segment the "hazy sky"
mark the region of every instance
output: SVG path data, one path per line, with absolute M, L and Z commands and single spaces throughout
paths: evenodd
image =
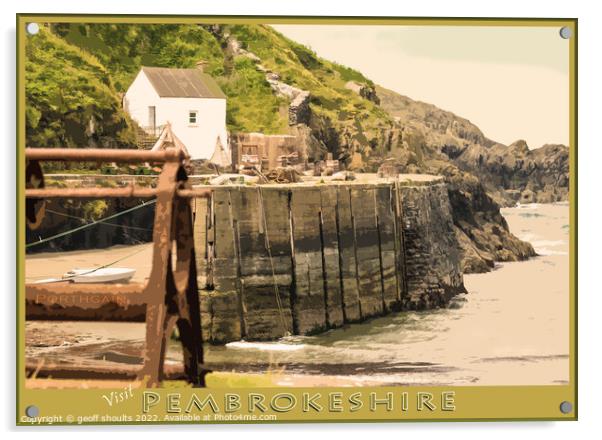
M 378 84 L 414 99 L 427 102 L 471 120 L 491 139 L 507 144 L 524 138 L 532 149 L 547 143 L 569 143 L 569 40 L 560 39 L 559 29 L 550 27 L 408 26 L 292 25 L 273 25 L 277 30 L 292 39 L 312 48 L 322 57 L 357 69 Z

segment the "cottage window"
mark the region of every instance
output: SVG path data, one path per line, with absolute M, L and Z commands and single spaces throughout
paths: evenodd
M 188 115 L 189 123 L 189 124 L 194 125 L 196 125 L 198 120 L 198 112 L 196 111 L 189 111 L 189 117 Z

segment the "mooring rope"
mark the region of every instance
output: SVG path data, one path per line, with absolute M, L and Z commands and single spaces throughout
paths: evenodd
M 150 232 L 154 231 L 151 229 L 128 225 L 123 225 L 116 223 L 108 222 L 101 219 L 99 222 L 105 225 L 124 228 L 124 229 L 128 229 L 144 231 Z M 90 223 L 90 221 L 84 218 L 52 210 L 46 208 L 46 212 L 68 218 L 76 219 L 81 221 L 85 223 Z
M 258 188 L 259 201 L 261 206 L 261 211 L 265 236 L 265 244 L 269 259 L 270 263 L 273 281 L 275 295 L 281 323 L 284 332 L 286 336 L 290 335 L 290 331 L 286 325 L 284 318 L 284 313 L 282 303 L 279 292 L 275 271 L 269 238 L 268 231 L 267 222 L 261 188 Z
M 104 222 L 149 205 L 156 203 L 156 199 L 155 199 L 127 209 L 99 220 L 93 221 L 84 225 L 53 235 L 25 245 L 25 249 L 47 242 L 73 233 L 96 225 L 104 223 Z

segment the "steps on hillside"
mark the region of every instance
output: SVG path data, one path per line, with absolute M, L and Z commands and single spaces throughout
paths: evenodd
M 138 126 L 136 130 L 136 143 L 138 148 L 141 149 L 150 150 L 154 145 L 158 139 L 164 126 L 150 127 L 142 127 Z

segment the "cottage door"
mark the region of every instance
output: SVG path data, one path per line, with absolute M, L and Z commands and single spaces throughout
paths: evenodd
M 154 106 L 149 106 L 148 109 L 148 121 L 149 131 L 152 131 L 153 135 L 156 135 L 156 107 Z

